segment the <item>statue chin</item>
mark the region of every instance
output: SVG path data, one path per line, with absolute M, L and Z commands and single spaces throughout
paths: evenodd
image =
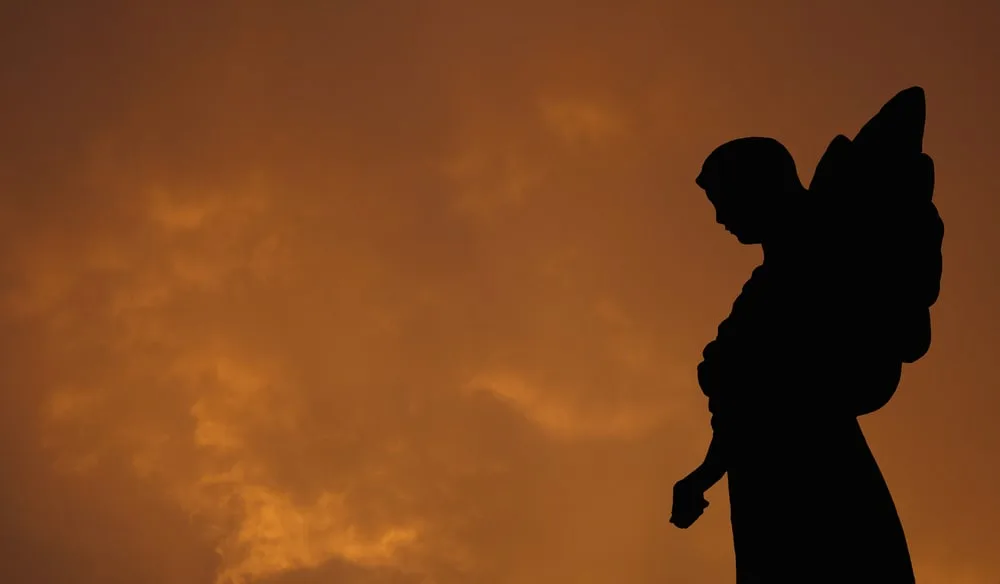
M 759 239 L 748 234 L 740 232 L 731 232 L 741 244 L 748 245 L 755 245 L 761 243 Z

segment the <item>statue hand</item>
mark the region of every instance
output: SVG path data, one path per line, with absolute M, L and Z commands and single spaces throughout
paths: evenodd
M 670 522 L 679 528 L 685 529 L 691 526 L 703 513 L 705 508 L 709 507 L 709 502 L 704 497 L 704 490 L 691 474 L 676 483 L 673 489 L 673 501 Z

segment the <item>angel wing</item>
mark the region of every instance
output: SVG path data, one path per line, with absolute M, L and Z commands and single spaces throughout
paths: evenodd
M 841 135 L 834 138 L 819 163 L 809 187 L 812 200 L 822 209 L 826 259 L 840 275 L 842 297 L 860 317 L 855 322 L 875 330 L 857 332 L 879 339 L 884 348 L 903 363 L 912 363 L 926 354 L 930 345 L 930 308 L 939 296 L 942 267 L 941 247 L 944 227 L 933 201 L 934 177 L 933 161 L 922 149 L 925 115 L 924 91 L 919 87 L 911 87 L 899 93 L 862 127 L 853 140 Z

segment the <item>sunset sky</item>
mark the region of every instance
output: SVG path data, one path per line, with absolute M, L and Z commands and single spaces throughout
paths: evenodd
M 793 152 L 804 182 L 836 133 L 852 135 L 898 90 L 922 84 L 928 108 L 925 149 L 937 162 L 936 201 L 946 225 L 942 294 L 933 310 L 934 342 L 926 358 L 907 368 L 894 401 L 862 423 L 896 500 L 921 584 L 1000 583 L 1000 305 L 1000 112 L 1000 2 L 967 0 L 547 1 L 404 0 L 10 1 L 0 3 L 0 551 L 1 579 L 12 584 L 731 584 L 735 572 L 725 483 L 710 491 L 708 513 L 687 532 L 668 524 L 671 486 L 699 462 L 710 438 L 707 404 L 694 379 L 700 353 L 761 255 L 726 234 L 694 180 L 707 153 L 730 138 L 773 135 Z

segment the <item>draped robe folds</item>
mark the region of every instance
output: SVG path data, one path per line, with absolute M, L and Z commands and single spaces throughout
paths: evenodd
M 843 297 L 833 300 L 832 287 L 819 288 L 799 262 L 783 265 L 765 260 L 745 285 L 728 318 L 719 326 L 717 338 L 707 345 L 697 373 L 702 390 L 708 396 L 715 439 L 722 444 L 728 477 L 738 584 L 789 582 L 913 583 L 914 578 L 904 533 L 892 498 L 856 418 L 887 403 L 898 383 L 901 364 L 878 356 L 878 334 L 855 325 L 863 315 Z

